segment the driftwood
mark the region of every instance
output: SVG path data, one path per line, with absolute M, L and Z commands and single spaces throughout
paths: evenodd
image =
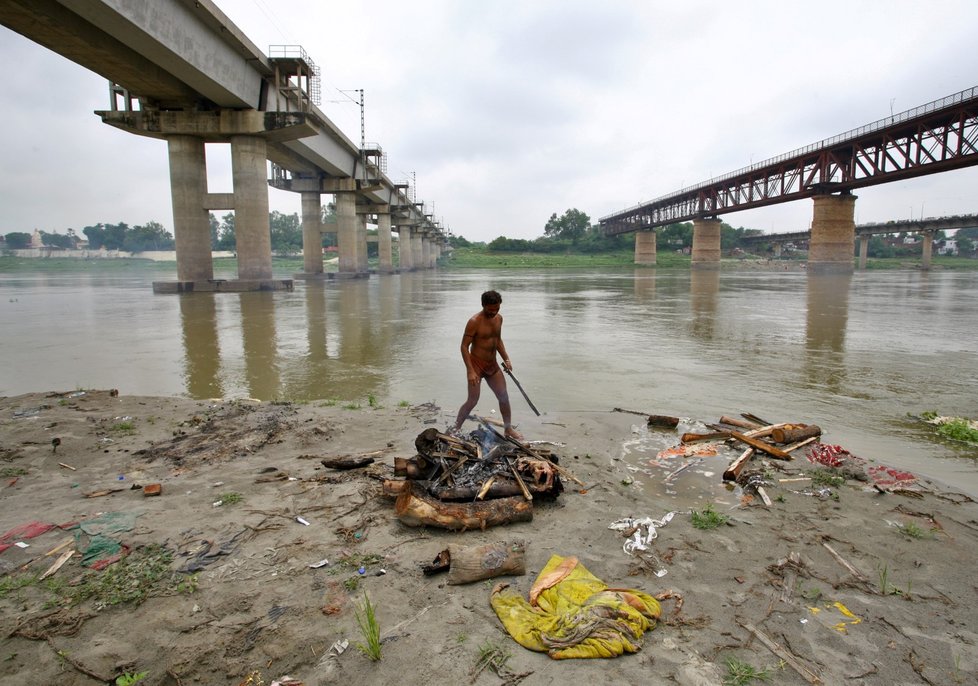
M 748 631 L 753 634 L 773 653 L 794 669 L 796 672 L 810 684 L 821 684 L 822 682 L 816 674 L 806 666 L 799 661 L 796 657 L 778 644 L 760 630 L 750 623 L 742 621 L 741 626 Z
M 341 456 L 330 458 L 322 459 L 321 462 L 325 467 L 340 470 L 348 470 L 363 467 L 371 464 L 375 462 L 375 458 L 362 455 L 356 456 Z
M 402 523 L 409 526 L 431 526 L 458 531 L 463 530 L 480 529 L 514 522 L 531 521 L 533 515 L 532 502 L 520 497 L 502 498 L 471 503 L 446 503 L 420 492 L 415 488 L 408 488 L 398 496 L 395 505 L 395 514 Z
M 647 424 L 650 427 L 665 428 L 672 429 L 676 428 L 680 420 L 676 417 L 660 415 L 648 415 Z
M 764 425 L 742 419 L 726 416 L 724 415 L 719 418 L 719 423 L 731 426 L 738 427 L 750 430 L 760 428 Z
M 752 447 L 746 450 L 728 466 L 727 470 L 724 471 L 722 478 L 725 481 L 736 481 L 747 462 L 752 458 L 756 450 Z
M 821 437 L 822 430 L 816 425 L 793 425 L 774 430 L 771 434 L 771 438 L 775 443 L 782 444 L 792 443 L 809 438 Z
M 756 449 L 764 452 L 771 456 L 779 459 L 788 460 L 793 459 L 790 454 L 776 447 L 758 439 L 738 432 L 730 432 L 730 436 Z
M 479 546 L 466 547 L 450 545 L 448 549 L 450 564 L 448 579 L 448 584 L 455 585 L 477 581 L 504 575 L 525 575 L 525 544 L 522 540 L 512 542 L 500 542 Z

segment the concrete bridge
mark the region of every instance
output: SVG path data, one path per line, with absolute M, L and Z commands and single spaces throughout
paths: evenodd
M 304 266 L 299 278 L 323 278 L 321 194 L 335 196 L 340 277 L 367 276 L 367 219 L 378 225 L 379 271 L 394 272 L 391 230 L 399 232 L 399 269 L 432 268 L 445 245 L 444 233 L 405 184 L 394 183 L 385 175 L 386 159 L 379 145 L 353 144 L 319 109 L 319 70 L 299 46 L 272 46 L 267 57 L 209 0 L 154 0 L 150 3 L 119 0 L 0 0 L 0 23 L 108 79 L 110 108 L 96 113 L 105 123 L 135 134 L 165 140 L 168 146 L 178 281 L 153 284 L 158 292 L 292 289 L 292 280 L 276 280 L 272 277 L 268 185 L 301 194 Z M 239 278 L 231 281 L 214 281 L 211 255 L 209 211 L 234 210 Z M 230 143 L 232 163 L 233 193 L 211 193 L 207 190 L 205 143 Z
M 693 220 L 692 268 L 719 269 L 720 260 L 720 214 L 808 198 L 814 201 L 808 269 L 815 272 L 852 272 L 855 243 L 855 189 L 878 184 L 978 165 L 978 86 L 802 148 L 600 218 L 600 223 L 608 235 L 636 232 L 635 261 L 639 264 L 655 264 L 655 228 L 677 222 Z
M 978 214 L 941 217 L 930 217 L 917 220 L 904 220 L 862 224 L 854 226 L 854 234 L 859 240 L 859 269 L 865 269 L 868 253 L 869 238 L 873 235 L 897 233 L 918 233 L 922 235 L 922 269 L 930 269 L 933 239 L 936 231 L 978 227 Z M 780 256 L 782 245 L 789 242 L 810 241 L 812 234 L 811 230 L 774 234 L 759 234 L 740 238 L 740 244 L 747 245 L 774 244 L 776 256 Z

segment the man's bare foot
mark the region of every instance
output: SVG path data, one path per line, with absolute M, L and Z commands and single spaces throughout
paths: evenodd
M 515 428 L 511 427 L 507 427 L 505 430 L 505 436 L 514 439 L 518 441 L 523 441 L 523 436 Z

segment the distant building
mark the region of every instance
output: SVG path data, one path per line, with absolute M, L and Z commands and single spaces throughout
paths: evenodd
M 44 247 L 43 240 L 41 234 L 39 230 L 35 228 L 31 238 L 30 248 L 40 248 Z

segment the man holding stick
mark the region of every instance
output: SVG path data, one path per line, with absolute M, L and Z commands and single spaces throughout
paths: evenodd
M 461 343 L 461 353 L 467 372 L 468 393 L 466 401 L 459 410 L 454 428 L 457 433 L 480 398 L 481 382 L 483 377 L 498 400 L 506 436 L 519 440 L 523 438 L 511 425 L 511 409 L 505 377 L 496 360 L 497 352 L 502 358 L 503 368 L 512 372 L 512 365 L 501 336 L 503 319 L 499 312 L 502 300 L 498 292 L 491 290 L 483 293 L 481 297 L 482 310 L 471 317 L 466 324 Z

